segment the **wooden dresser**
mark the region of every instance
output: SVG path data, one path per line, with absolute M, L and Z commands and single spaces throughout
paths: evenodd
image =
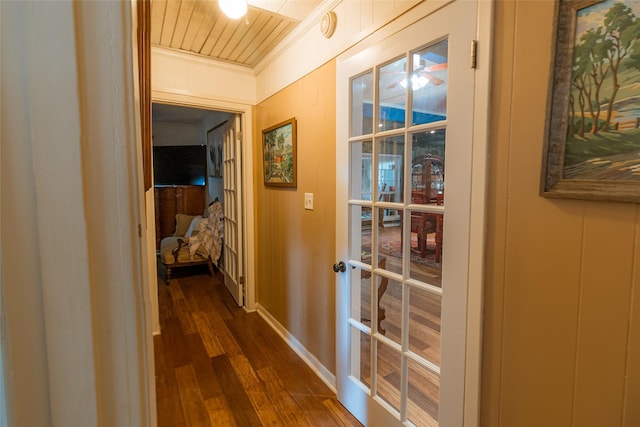
M 175 186 L 154 186 L 155 210 L 156 234 L 156 248 L 159 249 L 161 239 L 174 233 L 176 223 L 175 216 L 179 213 L 191 215 L 203 215 L 205 207 L 205 186 L 173 185 Z

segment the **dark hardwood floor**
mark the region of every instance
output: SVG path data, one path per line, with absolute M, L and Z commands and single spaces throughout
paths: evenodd
M 159 279 L 159 298 L 161 335 L 154 337 L 158 418 L 158 427 L 198 426 L 357 426 L 361 425 L 337 400 L 334 394 L 264 321 L 257 313 L 247 313 L 237 306 L 223 284 L 221 275 L 209 276 L 205 269 L 202 273 L 195 271 L 191 275 L 174 279 L 168 287 Z

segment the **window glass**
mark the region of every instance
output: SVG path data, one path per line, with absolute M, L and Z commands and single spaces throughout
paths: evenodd
M 379 94 L 378 117 L 378 131 L 383 131 L 405 127 L 406 101 L 406 90 L 407 84 L 406 69 L 407 59 L 404 57 L 380 68 L 378 87 Z
M 373 115 L 373 73 L 371 72 L 351 80 L 351 125 L 350 136 L 358 136 L 372 133 Z
M 445 39 L 414 53 L 412 57 L 411 87 L 413 91 L 412 112 L 412 125 L 422 124 L 445 120 L 447 117 L 446 113 L 448 82 L 448 40 Z

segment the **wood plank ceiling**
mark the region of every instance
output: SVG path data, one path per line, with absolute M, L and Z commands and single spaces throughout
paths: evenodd
M 152 0 L 151 5 L 151 45 L 180 50 L 247 67 L 253 68 L 281 41 L 316 7 L 320 4 L 321 0 L 260 0 L 250 1 L 247 16 L 236 20 L 228 19 L 219 8 L 217 0 Z

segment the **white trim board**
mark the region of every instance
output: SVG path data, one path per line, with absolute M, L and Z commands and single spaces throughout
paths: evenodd
M 281 324 L 262 306 L 258 303 L 256 303 L 257 312 L 267 323 L 311 369 L 331 390 L 334 393 L 336 393 L 336 380 L 334 375 L 310 352 Z

